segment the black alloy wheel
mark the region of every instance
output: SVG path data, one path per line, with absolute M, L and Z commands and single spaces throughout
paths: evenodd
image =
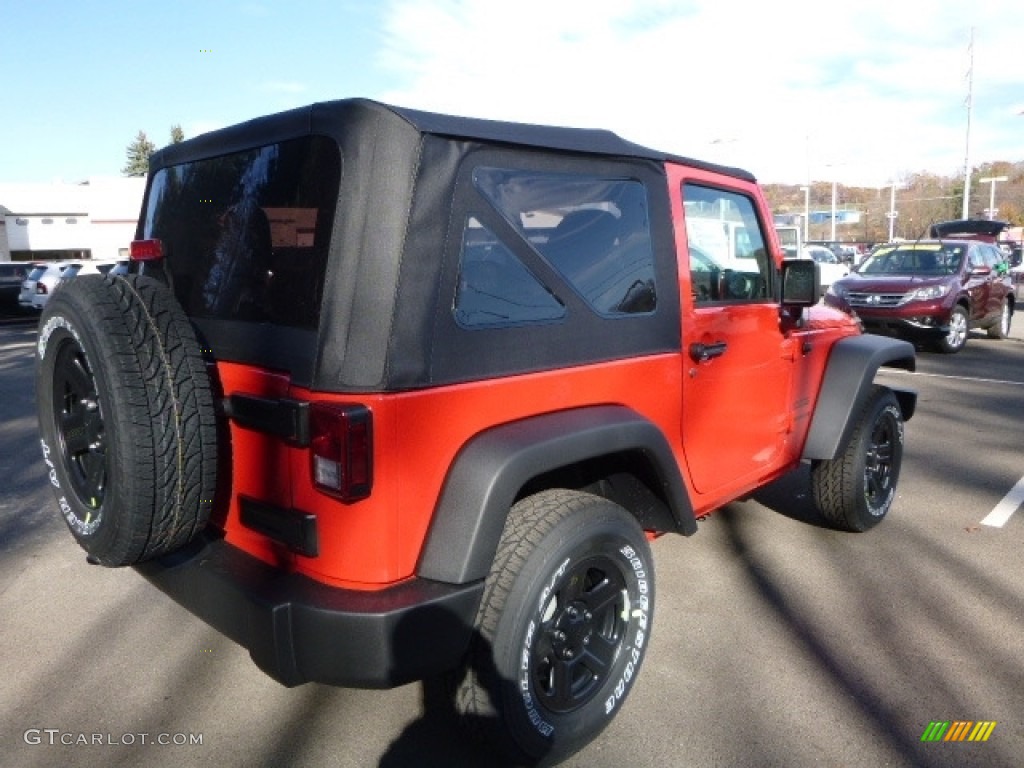
M 84 353 L 74 338 L 64 340 L 60 345 L 54 365 L 53 394 L 59 450 L 68 473 L 71 486 L 82 506 L 75 514 L 80 515 L 85 512 L 87 518 L 81 521 L 86 526 L 91 525 L 93 516 L 102 505 L 106 491 L 108 472 L 103 413 L 94 377 Z

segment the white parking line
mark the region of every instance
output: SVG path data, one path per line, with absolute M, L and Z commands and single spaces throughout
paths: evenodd
M 958 376 L 943 374 L 921 372 L 915 371 L 913 372 L 902 369 L 888 368 L 880 368 L 878 373 L 885 373 L 905 375 L 915 377 L 945 379 L 959 381 L 966 381 L 995 384 L 1015 386 L 1024 386 L 1024 381 L 1017 381 L 964 376 Z
M 0 353 L 8 351 L 13 351 L 31 349 L 36 347 L 36 342 L 27 342 L 23 343 L 11 344 L 0 347 Z
M 1003 499 L 994 507 L 992 511 L 981 520 L 980 524 L 992 527 L 1003 527 L 1024 502 L 1024 478 L 1021 478 Z M 1015 386 L 1024 386 L 1024 382 L 973 377 L 957 376 L 918 372 L 911 372 L 900 369 L 894 369 L 882 368 L 879 372 L 896 373 L 911 376 L 936 378 Z
M 982 525 L 994 527 L 1003 527 L 1013 514 L 1024 502 L 1024 477 L 1022 477 L 1010 491 L 985 518 L 980 521 Z

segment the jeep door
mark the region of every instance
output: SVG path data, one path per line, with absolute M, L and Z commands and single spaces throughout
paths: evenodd
M 683 382 L 682 429 L 684 452 L 694 488 L 700 495 L 733 496 L 786 461 L 782 454 L 789 425 L 788 409 L 793 363 L 788 351 L 793 344 L 782 335 L 778 302 L 774 298 L 777 269 L 771 252 L 763 200 L 755 183 L 671 164 L 668 169 L 682 296 Z

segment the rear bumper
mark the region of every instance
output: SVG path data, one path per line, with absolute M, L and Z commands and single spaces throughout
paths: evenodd
M 414 579 L 384 590 L 369 592 L 333 588 L 300 575 L 283 573 L 220 539 L 199 537 L 184 550 L 134 566 L 141 575 L 198 617 L 249 650 L 252 660 L 267 674 L 288 687 L 311 682 L 362 688 L 389 688 L 455 668 L 467 649 L 484 582 L 457 585 Z

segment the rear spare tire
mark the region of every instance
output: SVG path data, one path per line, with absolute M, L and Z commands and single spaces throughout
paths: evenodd
M 108 277 L 86 274 L 63 285 L 49 300 L 39 320 L 36 396 L 44 462 L 64 518 L 73 535 L 94 561 L 109 566 L 122 566 L 153 558 L 181 547 L 208 523 L 215 490 L 217 428 L 210 381 L 194 329 L 171 293 L 162 283 L 146 276 Z

